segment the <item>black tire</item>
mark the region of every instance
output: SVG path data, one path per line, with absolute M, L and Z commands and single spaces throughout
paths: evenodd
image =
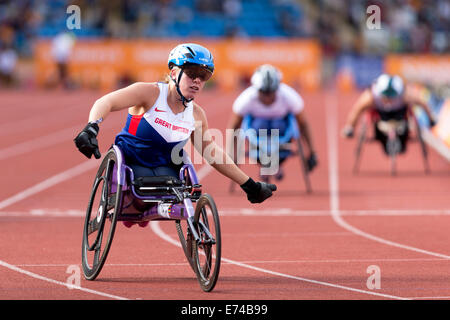
M 394 153 L 390 155 L 391 174 L 393 176 L 395 176 L 397 174 L 396 165 L 396 161 L 397 155 L 398 154 Z
M 422 134 L 422 129 L 419 124 L 416 117 L 414 115 L 414 123 L 415 123 L 417 139 L 419 140 L 419 142 L 422 154 L 424 165 L 424 169 L 426 174 L 428 174 L 430 173 L 430 169 L 428 159 L 428 150 L 423 137 Z
M 355 162 L 353 168 L 353 173 L 356 174 L 359 172 L 360 163 L 363 146 L 366 140 L 367 123 L 365 121 L 362 125 L 355 152 Z
M 391 175 L 394 176 L 397 174 L 397 169 L 396 162 L 398 153 L 399 154 L 401 147 L 401 143 L 399 138 L 396 134 L 394 137 L 388 139 L 386 148 L 390 159 L 390 163 Z
M 220 268 L 221 258 L 221 238 L 219 217 L 217 208 L 212 197 L 207 194 L 203 194 L 199 199 L 196 206 L 194 218 L 194 223 L 196 230 L 200 237 L 200 241 L 197 243 L 196 241 L 192 241 L 194 271 L 195 271 L 198 280 L 203 291 L 208 292 L 212 291 L 217 282 Z M 206 234 L 203 225 L 209 230 L 215 242 L 208 242 Z
M 113 149 L 110 149 L 104 158 L 97 172 L 94 182 L 86 213 L 85 222 L 83 231 L 82 252 L 82 265 L 84 276 L 87 280 L 95 280 L 102 268 L 106 260 L 114 235 L 118 216 L 121 204 L 121 185 L 117 185 L 116 192 L 112 194 L 111 190 L 114 167 L 117 163 L 117 158 Z M 95 215 L 91 220 L 93 214 Z
M 311 183 L 309 177 L 309 173 L 307 165 L 307 161 L 305 155 L 300 138 L 296 139 L 298 149 L 298 153 L 300 160 L 300 164 L 302 169 L 306 190 L 307 193 L 311 193 L 312 191 Z

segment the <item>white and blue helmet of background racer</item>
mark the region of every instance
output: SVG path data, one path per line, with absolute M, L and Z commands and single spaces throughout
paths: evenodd
M 202 46 L 197 44 L 191 43 L 184 43 L 186 44 L 181 44 L 172 49 L 169 55 L 168 62 L 169 70 L 175 65 L 181 67 L 181 68 L 187 64 L 193 64 L 201 66 L 207 69 L 212 73 L 214 72 L 214 61 L 213 56 L 209 50 Z
M 397 76 L 393 76 L 386 74 L 381 74 L 375 81 L 372 86 L 372 91 L 375 97 L 383 98 L 385 99 L 394 100 L 402 98 L 405 90 L 405 86 L 403 81 L 401 77 Z
M 266 93 L 275 92 L 278 88 L 282 79 L 282 75 L 280 71 L 275 67 L 269 64 L 264 64 L 257 68 L 252 76 L 251 80 L 252 86 L 256 88 L 259 91 Z

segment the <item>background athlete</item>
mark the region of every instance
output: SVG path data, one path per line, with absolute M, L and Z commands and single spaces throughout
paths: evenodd
M 398 137 L 401 145 L 399 152 L 404 153 L 406 150 L 406 145 L 409 135 L 409 129 L 407 120 L 407 114 L 413 106 L 417 105 L 423 108 L 429 118 L 431 127 L 436 123 L 428 105 L 417 92 L 416 90 L 412 90 L 411 86 L 406 85 L 402 78 L 394 75 L 382 74 L 376 79 L 372 85 L 363 92 L 353 106 L 347 118 L 346 124 L 342 130 L 342 136 L 349 138 L 353 137 L 355 128 L 361 115 L 366 111 L 373 111 L 375 116 L 374 126 L 375 138 L 382 144 L 384 152 L 388 155 L 388 149 L 387 145 L 388 137 L 386 133 L 380 129 L 379 124 L 384 121 L 396 120 L 402 127 L 397 130 Z
M 303 112 L 304 106 L 304 102 L 302 98 L 293 88 L 282 82 L 282 74 L 277 68 L 268 64 L 259 66 L 251 77 L 251 86 L 246 89 L 238 96 L 233 105 L 233 110 L 228 127 L 234 130 L 240 128 L 244 117 L 250 115 L 252 118 L 250 126 L 258 132 L 259 129 L 266 129 L 270 132 L 271 129 L 278 129 L 280 137 L 284 135 L 289 123 L 287 117 L 290 113 L 294 115 L 302 137 L 308 146 L 309 152 L 307 159 L 307 165 L 310 172 L 317 164 L 317 158 L 312 141 L 308 123 Z M 279 169 L 274 178 L 279 180 L 283 178 L 282 164 L 290 154 L 291 150 L 280 150 L 279 155 Z M 231 138 L 231 131 L 229 131 L 228 141 L 227 145 L 232 147 Z M 228 149 L 228 154 L 233 154 L 234 150 Z M 268 180 L 269 176 L 263 176 L 262 179 Z
M 271 196 L 276 189 L 275 185 L 262 182 L 256 182 L 249 177 L 232 162 L 227 155 L 211 138 L 208 131 L 208 124 L 205 112 L 200 106 L 193 101 L 202 90 L 207 80 L 212 76 L 214 69 L 213 57 L 209 50 L 200 45 L 189 43 L 179 45 L 170 52 L 168 63 L 169 68 L 168 83 L 151 83 L 137 82 L 125 88 L 109 93 L 96 101 L 90 111 L 88 123 L 75 139 L 76 145 L 80 151 L 90 159 L 93 154 L 97 159 L 101 156 L 99 151 L 97 137 L 99 130 L 99 123 L 105 119 L 110 112 L 128 109 L 128 116 L 124 129 L 116 136 L 115 143 L 122 149 L 127 164 L 132 168 L 136 178 L 140 176 L 151 176 L 170 175 L 178 177 L 178 166 L 173 160 L 172 150 L 185 144 L 190 138 L 195 148 L 217 171 L 239 184 L 246 193 L 249 201 L 253 203 L 259 203 Z M 193 134 L 194 130 L 201 130 L 203 135 L 200 140 Z M 214 152 L 204 153 L 205 147 Z M 209 154 L 213 154 L 215 159 L 208 159 Z

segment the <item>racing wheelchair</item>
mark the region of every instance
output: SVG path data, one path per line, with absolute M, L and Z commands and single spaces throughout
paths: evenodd
M 301 134 L 294 115 L 290 113 L 286 116 L 285 120 L 287 124 L 286 129 L 283 134 L 279 136 L 278 150 L 270 150 L 271 145 L 264 141 L 261 143 L 260 139 L 251 125 L 254 118 L 250 115 L 244 116 L 242 121 L 240 135 L 237 137 L 238 139 L 237 145 L 239 146 L 246 141 L 248 142 L 248 147 L 245 152 L 245 156 L 254 159 L 259 159 L 259 154 L 269 154 L 272 152 L 277 152 L 285 158 L 292 156 L 297 156 L 299 157 L 301 169 L 307 194 L 312 192 L 312 188 L 309 176 L 308 166 L 301 140 Z M 235 183 L 231 182 L 229 189 L 230 193 L 234 192 Z
M 398 119 L 382 120 L 376 110 L 372 109 L 365 112 L 364 117 L 357 140 L 355 152 L 355 160 L 353 168 L 353 173 L 358 174 L 361 160 L 363 145 L 367 142 L 373 142 L 377 140 L 376 134 L 372 137 L 368 137 L 367 130 L 371 127 L 375 127 L 375 132 L 386 135 L 385 151 L 390 160 L 390 172 L 392 176 L 396 175 L 397 171 L 396 159 L 399 154 L 403 152 L 402 147 L 406 149 L 406 144 L 411 140 L 415 140 L 419 142 L 423 159 L 425 173 L 429 174 L 428 151 L 422 135 L 422 129 L 415 113 L 412 108 L 408 108 L 406 115 Z M 410 136 L 410 132 L 414 132 L 414 137 Z M 401 141 L 402 135 L 404 135 L 404 141 Z
M 171 176 L 141 177 L 135 179 L 132 169 L 126 165 L 122 152 L 117 145 L 113 145 L 105 155 L 96 174 L 87 208 L 83 232 L 82 247 L 82 266 L 84 277 L 88 280 L 95 280 L 104 265 L 113 240 L 117 222 L 121 221 L 131 224 L 136 223 L 143 226 L 154 220 L 174 221 L 183 252 L 195 274 L 203 291 L 208 292 L 214 288 L 218 279 L 221 260 L 221 237 L 218 210 L 212 197 L 207 194 L 203 194 L 192 163 L 183 164 L 179 172 L 179 179 Z

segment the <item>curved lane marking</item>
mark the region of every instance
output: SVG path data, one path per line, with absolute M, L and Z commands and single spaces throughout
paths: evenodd
M 327 133 L 328 155 L 328 163 L 330 198 L 329 197 L 331 216 L 337 225 L 355 234 L 386 245 L 420 253 L 446 259 L 450 259 L 449 255 L 433 252 L 395 242 L 367 233 L 349 224 L 342 218 L 339 206 L 339 188 L 338 165 L 338 142 L 339 133 L 337 119 L 338 119 L 337 104 L 337 97 L 330 94 L 328 94 L 325 103 L 327 111 L 326 123 Z

